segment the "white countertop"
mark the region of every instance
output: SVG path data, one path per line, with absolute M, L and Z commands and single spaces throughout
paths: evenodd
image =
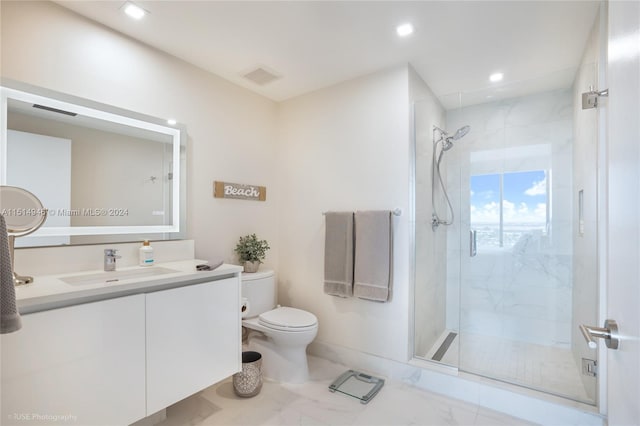
M 69 277 L 105 273 L 101 270 L 83 271 L 56 275 L 34 276 L 34 282 L 16 287 L 16 293 L 17 305 L 20 313 L 24 314 L 102 300 L 134 294 L 144 293 L 212 281 L 239 274 L 243 268 L 237 265 L 224 264 L 211 271 L 196 271 L 196 265 L 207 263 L 206 261 L 194 259 L 172 262 L 162 262 L 150 267 L 138 266 L 118 268 L 118 271 L 125 271 L 146 270 L 150 268 L 159 267 L 175 270 L 176 272 L 152 276 L 127 279 L 121 279 L 116 282 L 89 284 L 68 284 L 61 279 Z

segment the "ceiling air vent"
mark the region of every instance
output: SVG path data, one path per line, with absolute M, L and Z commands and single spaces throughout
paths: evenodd
M 282 78 L 279 76 L 272 72 L 267 70 L 263 67 L 259 67 L 243 75 L 247 79 L 259 85 L 264 85 L 269 83 L 277 79 Z

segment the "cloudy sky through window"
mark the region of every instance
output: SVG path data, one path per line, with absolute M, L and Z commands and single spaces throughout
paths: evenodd
M 546 205 L 547 201 L 546 186 L 546 175 L 544 171 L 529 171 L 523 172 L 504 173 L 503 178 L 503 199 L 502 206 L 504 224 L 519 224 L 544 225 L 546 221 Z M 500 175 L 495 173 L 490 175 L 477 175 L 471 177 L 470 186 L 470 211 L 472 224 L 498 224 L 500 220 Z

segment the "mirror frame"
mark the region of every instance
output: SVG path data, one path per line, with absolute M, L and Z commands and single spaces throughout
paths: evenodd
M 30 103 L 41 104 L 68 111 L 72 111 L 85 116 L 164 134 L 172 137 L 172 152 L 173 170 L 172 189 L 173 199 L 171 224 L 166 225 L 108 226 L 42 227 L 32 234 L 34 237 L 96 235 L 122 236 L 121 241 L 132 241 L 131 234 L 165 234 L 163 239 L 182 239 L 186 234 L 186 127 L 181 124 L 170 125 L 164 120 L 104 104 L 10 80 L 3 79 L 0 83 L 0 185 L 7 185 L 7 145 L 8 129 L 7 116 L 9 99 Z M 82 245 L 87 243 L 75 244 Z

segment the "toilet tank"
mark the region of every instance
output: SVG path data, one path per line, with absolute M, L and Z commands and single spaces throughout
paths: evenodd
M 276 300 L 277 292 L 275 284 L 275 275 L 273 270 L 265 270 L 254 273 L 242 273 L 242 297 L 248 299 L 248 307 L 242 318 L 250 318 L 255 317 L 264 312 L 274 309 L 276 306 Z

